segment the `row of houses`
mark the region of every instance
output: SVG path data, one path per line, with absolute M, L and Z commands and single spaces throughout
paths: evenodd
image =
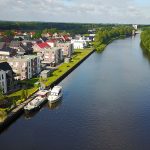
M 30 79 L 34 77 L 36 77 L 40 75 L 41 71 L 43 72 L 43 65 L 46 66 L 46 65 L 51 66 L 55 66 L 63 62 L 65 57 L 71 57 L 73 53 L 73 48 L 72 44 L 67 39 L 67 37 L 65 42 L 59 37 L 51 39 L 43 38 L 33 40 L 29 39 L 24 39 L 24 35 L 15 35 L 14 39 L 20 39 L 17 41 L 18 40 L 13 40 L 9 42 L 0 42 L 0 88 L 2 89 L 3 93 L 7 93 L 10 92 L 15 89 L 15 85 L 16 81 L 21 80 Z
M 41 72 L 43 73 L 48 72 L 50 71 L 48 70 L 43 71 L 47 65 L 51 67 L 56 66 L 63 62 L 65 61 L 63 60 L 69 60 L 72 56 L 74 49 L 83 49 L 88 46 L 88 42 L 92 41 L 94 39 L 89 39 L 89 37 L 83 37 L 79 35 L 78 36 L 73 38 L 67 35 L 63 36 L 58 34 L 53 34 L 47 33 L 43 34 L 41 38 L 37 39 L 30 39 L 28 35 L 24 33 L 24 34 L 19 33 L 21 34 L 13 36 L 15 40 L 14 40 L 7 42 L 0 42 L 0 61 L 1 59 L 0 68 L 0 86 L 2 89 L 4 93 L 11 92 L 13 88 L 14 90 L 15 81 L 29 79 L 39 76 Z

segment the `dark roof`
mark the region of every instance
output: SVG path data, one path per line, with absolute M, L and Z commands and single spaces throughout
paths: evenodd
M 0 50 L 0 51 L 11 52 L 17 51 L 15 49 L 8 47 L 6 47 Z
M 3 71 L 12 70 L 11 65 L 10 67 L 9 63 L 5 62 L 1 62 L 0 65 L 0 70 L 5 70 Z
M 33 52 L 33 49 L 31 45 L 30 44 L 24 45 L 21 44 L 19 48 L 21 48 L 19 49 L 27 53 L 32 52 Z
M 41 37 L 42 41 L 45 42 L 49 39 L 45 37 Z
M 9 46 L 12 47 L 19 47 L 20 45 L 20 41 L 12 41 Z

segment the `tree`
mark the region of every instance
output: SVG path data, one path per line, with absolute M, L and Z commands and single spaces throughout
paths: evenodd
M 121 36 L 123 35 L 124 36 L 132 35 L 132 27 L 126 26 L 120 26 L 116 27 L 106 27 L 98 29 L 95 37 L 94 48 L 98 51 L 102 51 L 111 40 Z
M 26 98 L 26 91 L 23 89 L 22 88 L 21 95 L 21 100 L 25 100 Z
M 42 31 L 37 31 L 33 36 L 32 38 L 35 39 L 37 39 L 41 37 Z
M 4 99 L 3 91 L 1 87 L 0 88 L 0 100 Z
M 14 36 L 14 32 L 10 30 L 8 30 L 4 32 L 4 35 L 8 37 Z

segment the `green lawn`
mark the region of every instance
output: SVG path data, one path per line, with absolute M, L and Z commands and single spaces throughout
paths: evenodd
M 70 63 L 64 63 L 60 66 L 59 66 L 57 70 L 55 70 L 52 74 L 44 83 L 47 87 L 48 86 L 51 84 L 61 76 L 65 73 L 71 68 L 75 65 L 86 56 L 92 51 L 92 48 L 86 48 L 88 49 L 79 50 L 75 50 L 71 61 Z M 30 87 L 28 90 L 28 96 L 32 95 L 34 92 L 38 90 L 38 87 L 35 87 L 34 84 L 35 83 L 40 80 L 38 79 L 40 78 L 31 78 L 33 79 L 23 81 L 21 82 L 27 83 L 31 86 Z M 17 103 L 18 104 L 22 102 L 21 99 L 21 94 L 22 90 L 20 90 L 18 91 L 13 93 L 7 96 L 10 98 L 15 99 L 15 100 Z

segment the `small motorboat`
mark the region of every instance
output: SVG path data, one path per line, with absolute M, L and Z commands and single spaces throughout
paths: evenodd
M 61 99 L 63 95 L 62 92 L 62 87 L 60 86 L 54 86 L 52 90 L 50 91 L 50 95 L 48 96 L 48 100 L 50 103 L 54 103 Z
M 24 107 L 25 112 L 26 112 L 38 109 L 38 107 L 39 109 L 41 105 L 45 102 L 46 102 L 49 91 L 47 90 L 41 90 L 36 93 L 36 97 L 31 101 Z

